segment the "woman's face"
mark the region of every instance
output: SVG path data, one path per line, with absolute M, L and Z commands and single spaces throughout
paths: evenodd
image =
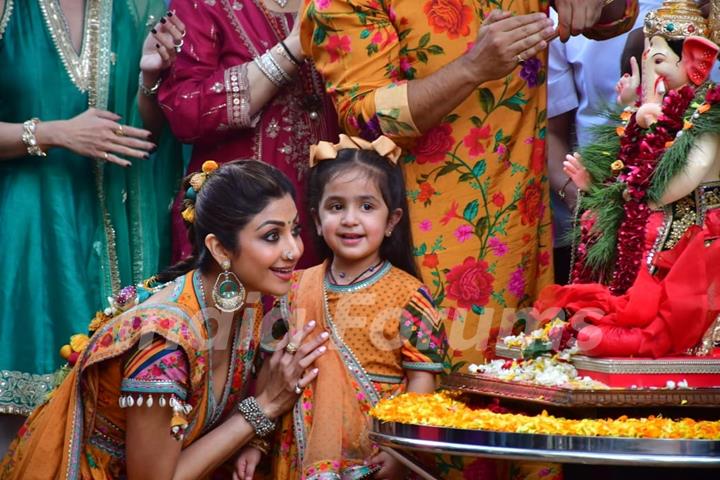
M 274 199 L 245 226 L 238 234 L 237 252 L 231 259 L 232 269 L 249 292 L 254 291 L 281 297 L 289 291 L 292 272 L 303 252 L 303 244 L 299 234 L 298 215 L 294 201 L 289 194 L 279 199 Z

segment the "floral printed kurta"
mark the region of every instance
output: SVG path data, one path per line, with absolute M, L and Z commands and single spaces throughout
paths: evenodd
M 528 60 L 506 77 L 482 85 L 436 126 L 422 135 L 415 126 L 407 102 L 407 81 L 428 76 L 465 53 L 473 44 L 482 21 L 493 9 L 500 8 L 519 14 L 548 10 L 546 0 L 308 0 L 302 31 L 303 47 L 313 57 L 337 108 L 342 130 L 372 139 L 384 133 L 406 147 L 404 162 L 416 256 L 437 304 L 443 309 L 453 365 L 458 368 L 469 362 L 480 362 L 492 354 L 500 330 L 509 332 L 515 317 L 508 313 L 528 305 L 540 289 L 552 281 L 552 241 L 545 159 L 546 92 L 546 52 Z

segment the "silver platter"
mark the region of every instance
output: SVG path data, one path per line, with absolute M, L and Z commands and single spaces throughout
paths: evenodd
M 468 430 L 385 422 L 374 419 L 370 438 L 377 443 L 386 447 L 434 453 L 482 457 L 500 457 L 507 459 L 593 464 L 673 467 L 720 467 L 720 441 L 698 440 L 651 439 L 571 436 L 494 432 L 482 430 Z

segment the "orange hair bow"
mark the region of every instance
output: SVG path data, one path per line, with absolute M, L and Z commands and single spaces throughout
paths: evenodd
M 371 142 L 361 138 L 353 136 L 351 137 L 344 134 L 340 134 L 338 143 L 334 144 L 326 141 L 322 141 L 315 145 L 310 145 L 310 159 L 309 163 L 311 168 L 319 162 L 324 160 L 335 159 L 339 151 L 343 149 L 372 150 L 380 155 L 387 158 L 391 163 L 396 164 L 403 150 L 389 138 L 383 135 Z

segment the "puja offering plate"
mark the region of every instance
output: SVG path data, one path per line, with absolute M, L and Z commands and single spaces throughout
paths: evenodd
M 611 387 L 629 388 L 631 387 L 648 388 L 652 387 L 665 388 L 668 382 L 675 384 L 686 382 L 691 388 L 720 388 L 720 358 L 712 357 L 695 357 L 687 356 L 652 359 L 648 358 L 621 358 L 609 357 L 605 358 L 576 355 L 570 360 L 580 376 L 588 376 Z M 498 344 L 496 348 L 497 357 L 512 359 L 522 359 L 521 349 Z
M 545 405 L 559 407 L 716 407 L 720 406 L 720 388 L 705 388 L 671 389 L 649 388 L 638 389 L 618 388 L 584 390 L 571 388 L 545 386 L 519 381 L 506 381 L 487 375 L 477 374 L 453 373 L 444 378 L 441 387 L 448 389 Z
M 720 467 L 720 441 L 711 440 L 659 439 L 577 436 L 497 432 L 483 430 L 469 430 L 386 422 L 374 418 L 370 439 L 384 447 L 443 454 L 447 454 L 550 462 L 620 465 L 677 467 Z

